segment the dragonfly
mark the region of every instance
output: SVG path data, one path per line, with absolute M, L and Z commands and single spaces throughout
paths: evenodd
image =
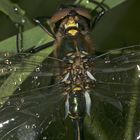
M 39 56 L 33 57 L 32 50 L 15 55 L 14 57 L 7 53 L 1 58 L 1 81 L 7 81 L 13 73 L 19 73 L 19 82 L 30 70 L 30 66 L 35 68 L 24 82 L 16 88 L 13 95 L 8 95 L 1 98 L 0 117 L 0 136 L 1 140 L 37 139 L 45 139 L 49 140 L 66 139 L 82 140 L 87 139 L 105 139 L 109 140 L 132 139 L 138 139 L 140 126 L 139 123 L 139 98 L 140 56 L 139 45 L 128 46 L 97 55 L 94 49 L 90 34 L 92 26 L 99 20 L 103 13 L 100 13 L 92 22 L 92 17 L 86 9 L 71 6 L 59 10 L 51 17 L 52 27 L 51 29 L 55 38 L 54 46 L 55 48 L 53 53 L 43 60 L 43 61 L 40 65 L 35 58 L 44 58 L 44 53 L 42 52 Z M 5 84 L 1 83 L 1 94 L 7 90 Z M 11 81 L 9 84 L 16 86 L 16 82 L 11 77 Z M 22 74 L 21 71 L 25 71 Z

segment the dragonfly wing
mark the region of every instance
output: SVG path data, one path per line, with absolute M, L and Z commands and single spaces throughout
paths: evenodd
M 96 86 L 95 91 L 102 92 L 100 91 L 107 93 L 105 94 L 100 94 L 102 95 L 106 95 L 114 98 L 120 96 L 118 97 L 122 96 L 124 97 L 129 95 L 127 94 L 131 91 L 136 92 L 136 90 L 138 91 L 139 78 L 140 70 L 140 51 L 136 50 L 135 51 L 129 50 L 131 49 L 127 47 L 126 49 L 122 48 L 124 52 L 121 54 L 114 57 L 112 54 L 112 51 L 104 55 L 98 56 L 98 57 L 97 61 L 93 62 L 95 66 L 94 71 L 93 69 L 93 74 L 96 80 Z M 135 47 L 132 49 L 136 49 Z
M 48 56 L 42 52 L 38 54 L 27 54 L 29 53 L 14 54 L 4 53 L 0 54 L 0 76 L 11 74 L 12 72 L 31 73 L 32 73 L 32 77 L 33 75 L 44 76 L 52 76 L 52 65 L 53 67 L 53 72 L 54 70 L 56 71 L 60 66 L 58 62 L 63 62 L 63 60 L 58 59 L 54 57 Z M 47 73 L 45 73 L 46 71 L 47 68 Z
M 113 57 L 112 52 L 107 53 L 100 56 L 94 57 L 92 60 L 94 65 L 93 69 L 92 74 L 95 78 L 96 79 L 95 86 L 91 91 L 90 94 L 92 101 L 92 115 L 94 118 L 95 122 L 101 128 L 92 127 L 91 133 L 93 131 L 99 131 L 96 129 L 102 129 L 102 132 L 108 134 L 107 139 L 111 139 L 115 140 L 120 139 L 121 136 L 123 140 L 124 139 L 129 137 L 126 136 L 133 131 L 133 137 L 131 134 L 132 139 L 135 139 L 137 134 L 140 129 L 140 126 L 138 126 L 139 118 L 139 113 L 137 113 L 140 108 L 139 109 L 140 101 L 140 97 L 139 95 L 140 91 L 140 87 L 139 89 L 140 81 L 139 79 L 140 71 L 139 67 L 140 63 L 140 51 L 131 51 L 130 52 L 128 48 L 122 50 L 128 53 L 123 53 L 119 55 L 115 55 L 115 57 Z M 106 131 L 108 132 L 103 132 Z
M 58 74 L 60 67 L 57 60 L 54 58 L 47 58 L 45 59 L 42 53 L 39 57 L 38 55 L 30 59 L 30 54 L 19 55 L 1 59 L 0 64 L 1 69 L 4 74 L 0 76 L 1 84 L 0 91 L 2 92 L 0 101 L 4 104 L 0 107 L 1 116 L 0 114 L 0 138 L 3 140 L 11 139 L 15 140 L 24 139 L 35 139 L 39 137 L 44 131 L 48 131 L 53 123 L 57 120 L 62 120 L 63 116 L 63 108 L 62 104 L 64 103 L 65 96 L 63 92 L 63 86 L 57 82 L 56 77 Z M 26 80 L 23 76 L 27 74 Z M 15 83 L 18 85 L 11 86 Z M 41 57 L 41 61 L 38 59 Z M 7 93 L 8 92 L 14 92 L 12 93 Z
M 0 136 L 2 140 L 11 139 L 15 139 L 13 140 L 20 139 L 34 139 L 39 137 L 44 130 L 48 129 L 50 124 L 56 119 L 60 118 L 59 113 L 62 112 L 58 110 L 63 110 L 62 105 L 64 101 L 64 95 L 62 90 L 59 85 L 58 85 L 51 88 L 48 88 L 41 90 L 21 94 L 16 95 L 8 99 L 5 103 L 0 109 L 0 114 L 1 112 L 0 119 Z

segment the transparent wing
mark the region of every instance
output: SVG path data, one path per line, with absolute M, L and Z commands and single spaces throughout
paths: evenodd
M 1 85 L 0 90 L 5 97 L 5 95 L 9 96 L 11 91 L 12 92 L 13 92 L 18 89 L 21 90 L 23 89 L 20 89 L 24 86 L 24 90 L 27 86 L 27 90 L 31 89 L 40 88 L 45 86 L 54 81 L 52 80 L 58 75 L 60 75 L 60 70 L 62 65 L 59 64 L 62 60 L 52 57 L 48 57 L 44 56 L 47 55 L 42 53 L 40 55 L 36 55 L 28 54 L 24 53 L 26 54 L 20 54 L 12 56 L 7 56 L 7 54 L 3 56 L 1 56 L 0 63 L 0 71 L 1 69 L 0 76 L 0 81 Z M 7 89 L 5 94 L 5 87 L 8 87 L 8 91 Z M 28 82 L 24 82 L 25 81 L 31 81 L 29 86 Z M 22 87 L 20 86 L 23 82 L 25 83 L 22 86 Z
M 0 109 L 1 114 L 0 119 L 0 135 L 1 139 L 20 139 L 21 137 L 25 139 L 34 139 L 38 137 L 45 129 L 49 128 L 49 126 L 54 120 L 59 118 L 63 117 L 62 113 L 60 117 L 60 114 L 58 112 L 62 111 L 63 112 L 64 107 L 63 109 L 62 107 L 64 100 L 64 94 L 63 96 L 61 85 L 57 85 L 50 88 L 46 88 L 42 90 L 34 91 L 22 94 L 16 95 L 8 99 L 5 103 Z
M 0 100 L 2 104 L 0 108 L 1 115 L 0 116 L 0 138 L 3 140 L 11 139 L 15 140 L 24 139 L 35 139 L 42 136 L 41 135 L 44 131 L 48 132 L 49 128 L 53 126 L 51 125 L 58 120 L 61 122 L 64 117 L 64 106 L 63 104 L 65 100 L 64 88 L 62 84 L 59 83 L 56 79 L 57 73 L 60 68 L 58 65 L 58 60 L 52 59 L 54 58 L 49 58 L 45 61 L 38 65 L 38 61 L 34 59 L 31 61 L 25 57 L 30 57 L 29 56 L 23 57 L 19 59 L 12 57 L 1 59 L 1 68 L 5 69 L 6 73 L 1 76 L 1 85 L 0 89 L 1 93 L 1 98 Z M 19 85 L 14 87 L 11 84 L 15 83 L 15 77 L 18 78 L 22 77 L 23 73 L 29 73 L 28 77 L 21 83 L 16 83 Z M 64 127 L 61 132 L 60 130 L 59 135 L 64 133 Z M 8 92 L 12 92 L 14 93 L 6 94 Z M 31 70 L 32 66 L 35 70 Z M 13 89 L 9 91 L 8 88 Z M 15 73 L 14 77 L 11 76 Z M 5 63 L 5 61 L 8 62 L 9 63 Z
M 44 69 L 47 68 L 47 73 L 52 71 L 53 70 L 49 68 L 52 67 L 52 63 L 54 69 L 60 67 L 59 64 L 60 63 L 55 63 L 56 61 L 59 62 L 64 61 L 50 56 L 47 56 L 47 54 L 43 53 L 42 52 L 36 55 L 36 54 L 25 53 L 15 54 L 11 54 L 7 52 L 5 53 L 1 53 L 0 56 L 0 76 L 2 76 L 8 74 L 9 74 L 15 71 L 18 72 L 30 72 L 32 69 L 35 70 L 36 74 L 35 72 L 36 76 L 38 71 L 39 74 L 41 68 L 42 73 L 43 72 L 42 65 Z M 49 59 L 52 61 L 50 62 L 49 60 L 47 61 L 44 60 Z M 45 73 L 41 74 L 43 75 Z
M 108 52 L 99 56 L 91 58 L 90 63 L 92 66 L 92 73 L 96 80 L 95 86 L 91 91 L 92 104 L 92 108 L 94 120 L 93 126 L 91 127 L 89 132 L 92 133 L 97 132 L 105 138 L 113 140 L 119 140 L 120 138 L 125 139 L 136 139 L 139 133 L 140 127 L 139 123 L 140 119 L 139 113 L 140 97 L 140 60 L 140 46 L 133 46 L 129 47 L 123 48 Z M 97 128 L 95 124 L 99 126 Z
M 43 63 L 38 63 L 38 59 L 33 59 L 29 60 L 30 55 L 25 56 L 27 57 L 22 57 L 22 59 L 12 59 L 12 64 L 9 69 L 9 64 L 7 69 L 11 74 L 3 75 L 1 77 L 2 88 L 1 93 L 4 93 L 5 89 L 5 79 L 9 82 L 9 78 L 14 80 L 10 83 L 15 83 L 14 74 L 12 78 L 13 73 L 19 73 L 19 77 L 22 79 L 21 73 L 30 73 L 27 79 L 24 79 L 24 83 L 20 84 L 16 87 L 16 96 L 12 94 L 12 98 L 8 99 L 9 95 L 3 99 L 5 103 L 0 109 L 1 113 L 0 119 L 1 123 L 0 136 L 4 139 L 10 138 L 15 140 L 20 138 L 33 139 L 37 138 L 42 132 L 44 130 L 49 133 L 48 136 L 53 137 L 50 134 L 54 128 L 54 126 L 52 130 L 53 121 L 60 120 L 64 117 L 59 117 L 59 112 L 63 112 L 65 95 L 64 94 L 64 89 L 63 85 L 60 85 L 56 78 L 60 73 L 62 67 L 64 66 L 58 63 L 64 64 L 62 60 L 58 60 L 55 58 L 48 58 L 46 62 L 44 59 Z M 135 132 L 135 138 L 138 134 L 139 128 L 138 121 L 139 123 L 139 114 L 137 110 L 139 110 L 139 63 L 140 59 L 139 46 L 133 46 L 131 47 L 123 48 L 108 52 L 98 56 L 89 58 L 89 65 L 91 65 L 93 75 L 96 79 L 95 88 L 91 89 L 92 109 L 92 115 L 94 122 L 92 127 L 91 123 L 87 128 L 88 132 L 94 136 L 95 132 L 107 139 L 116 140 L 120 139 L 120 137 L 127 139 L 127 135 L 131 130 L 132 128 Z M 61 136 L 57 139 L 64 138 L 64 129 L 60 130 L 59 133 Z M 7 67 L 4 62 L 2 68 Z M 33 71 L 29 68 L 33 67 Z M 10 89 L 12 87 L 6 86 Z M 41 57 L 45 57 L 42 54 Z M 12 72 L 10 70 L 12 66 Z M 16 81 L 20 83 L 20 80 Z M 104 136 L 105 133 L 108 136 Z M 134 117 L 136 118 L 134 122 Z M 51 128 L 51 131 L 48 129 Z M 57 128 L 55 132 L 58 130 Z

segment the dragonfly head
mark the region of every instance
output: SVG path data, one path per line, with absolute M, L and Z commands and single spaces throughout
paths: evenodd
M 67 8 L 61 9 L 54 14 L 51 19 L 52 30 L 55 34 L 59 32 L 60 33 L 63 35 L 64 35 L 68 34 L 66 35 L 74 36 L 78 33 L 88 32 L 90 27 L 91 17 L 90 13 L 85 9 L 83 8 L 69 7 L 71 8 Z

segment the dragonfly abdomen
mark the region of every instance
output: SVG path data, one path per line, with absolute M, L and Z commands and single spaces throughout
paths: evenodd
M 79 119 L 84 117 L 86 112 L 86 105 L 84 96 L 81 92 L 83 91 L 76 91 L 76 93 L 72 94 L 70 94 L 68 99 L 69 105 L 68 111 L 69 110 L 68 116 L 73 119 Z
M 91 103 L 90 96 L 87 96 L 87 92 L 83 92 L 81 88 L 80 90 L 80 87 L 76 87 L 73 89 L 75 90 L 70 93 L 68 93 L 67 98 L 65 105 L 67 114 L 66 113 L 66 117 L 68 116 L 72 121 L 72 122 L 74 129 L 74 140 L 84 140 L 84 126 L 83 124 L 86 113 L 90 114 L 90 109 Z
M 90 89 L 94 87 L 94 83 L 96 79 L 93 76 L 90 72 L 90 67 L 88 67 L 87 61 L 88 61 L 87 57 L 88 53 L 82 52 L 79 52 L 75 53 L 71 53 L 67 55 L 68 57 L 67 59 L 69 60 L 68 65 L 64 71 L 64 73 L 62 77 L 62 82 L 65 83 L 65 89 L 67 96 L 67 98 L 65 104 L 65 117 L 69 116 L 70 118 L 74 119 L 85 118 L 83 117 L 87 114 L 90 115 L 90 111 L 91 101 L 89 93 Z

